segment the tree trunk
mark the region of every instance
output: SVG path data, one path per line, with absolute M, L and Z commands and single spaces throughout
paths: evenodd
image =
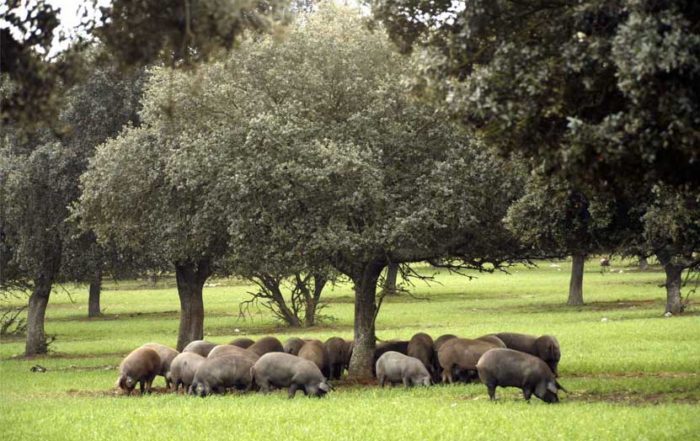
M 203 330 L 204 312 L 202 291 L 204 283 L 211 274 L 210 263 L 208 260 L 202 260 L 195 263 L 191 262 L 180 263 L 176 264 L 176 276 L 178 293 L 181 307 L 177 346 L 177 351 L 182 351 L 187 344 L 195 340 L 201 340 L 203 337 Z
M 355 379 L 373 379 L 372 368 L 376 339 L 375 330 L 376 308 L 376 289 L 378 280 L 385 264 L 376 262 L 371 262 L 364 265 L 362 273 L 353 276 L 355 295 L 354 340 L 354 347 L 349 368 L 349 377 Z
M 674 264 L 672 253 L 663 251 L 656 254 L 659 260 L 662 265 L 666 274 L 666 280 L 665 284 L 666 288 L 667 298 L 665 313 L 680 314 L 683 310 L 681 298 L 682 273 L 684 269 L 683 265 Z
M 318 275 L 314 275 L 314 286 L 313 293 L 305 292 L 305 311 L 304 322 L 306 327 L 310 327 L 316 325 L 316 313 L 322 291 L 327 282 L 326 278 Z
M 567 305 L 574 306 L 579 306 L 584 304 L 583 297 L 583 289 L 582 291 L 585 259 L 587 257 L 583 254 L 577 254 L 572 256 L 572 269 L 569 288 L 569 297 L 568 295 Z
M 48 279 L 44 278 L 40 278 L 34 281 L 35 285 L 29 300 L 29 304 L 27 322 L 27 337 L 25 351 L 25 356 L 31 356 L 39 354 L 45 354 L 47 351 L 47 344 L 44 326 L 46 310 L 52 286 L 52 282 Z
M 639 262 L 639 269 L 642 271 L 646 271 L 648 268 L 648 262 L 646 257 L 640 257 Z
M 399 270 L 399 263 L 390 263 L 387 267 L 387 273 L 386 278 L 383 289 L 387 295 L 393 295 L 397 293 L 397 278 Z
M 89 292 L 88 317 L 92 318 L 102 316 L 100 305 L 101 285 L 102 278 L 102 274 L 101 270 L 97 270 L 92 281 L 89 286 Z

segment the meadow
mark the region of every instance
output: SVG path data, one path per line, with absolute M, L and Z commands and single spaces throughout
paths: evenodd
M 385 299 L 376 325 L 379 339 L 407 339 L 420 330 L 436 337 L 447 332 L 469 337 L 502 331 L 556 335 L 561 345 L 560 381 L 571 393 L 560 395 L 561 404 L 549 405 L 534 398 L 528 405 L 517 389 L 498 389 L 499 402 L 489 402 L 484 385 L 441 385 L 428 388 L 380 388 L 341 381 L 326 399 L 287 398 L 284 390 L 269 395 L 239 394 L 201 398 L 164 393 L 160 376 L 154 383 L 158 390 L 150 396 L 121 396 L 114 388 L 119 361 L 127 352 L 148 341 L 176 345 L 179 305 L 173 280 L 164 278 L 155 287 L 144 281 L 106 282 L 102 297 L 103 318 L 87 319 L 87 287 L 79 286 L 54 291 L 47 312 L 47 332 L 56 336 L 48 356 L 26 359 L 21 356 L 25 341 L 6 337 L 0 344 L 0 440 L 163 440 L 184 439 L 291 440 L 330 439 L 360 440 L 555 439 L 700 439 L 700 312 L 692 305 L 683 316 L 664 317 L 663 273 L 657 266 L 643 272 L 629 262 L 615 262 L 606 273 L 591 259 L 584 277 L 584 307 L 566 307 L 570 262 L 540 262 L 537 268 L 514 267 L 509 274 L 476 274 L 474 279 L 418 266 L 419 273 L 436 275 L 430 284 L 416 280 L 407 293 Z M 275 335 L 283 341 L 290 336 L 305 336 L 323 339 L 333 336 L 352 337 L 353 296 L 350 284 L 340 283 L 324 294 L 328 306 L 321 311 L 325 322 L 311 329 L 292 330 L 279 325 L 266 310 L 241 318 L 237 306 L 253 288 L 235 279 L 212 280 L 205 290 L 205 338 L 222 344 L 237 336 Z M 37 363 L 48 370 L 42 374 L 29 371 Z

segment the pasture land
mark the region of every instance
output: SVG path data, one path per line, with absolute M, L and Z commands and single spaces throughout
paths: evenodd
M 57 335 L 50 355 L 29 360 L 16 356 L 23 351 L 24 340 L 4 339 L 0 345 L 0 439 L 7 440 L 229 440 L 324 440 L 593 439 L 700 439 L 700 315 L 694 306 L 681 317 L 664 318 L 663 272 L 654 267 L 644 273 L 622 262 L 613 262 L 612 270 L 603 274 L 595 261 L 589 261 L 584 280 L 585 307 L 565 307 L 570 266 L 568 262 L 542 262 L 537 269 L 514 268 L 510 274 L 483 274 L 472 280 L 440 271 L 430 286 L 418 281 L 408 294 L 386 299 L 377 321 L 379 339 L 407 338 L 421 330 L 435 337 L 448 332 L 472 338 L 490 332 L 509 331 L 556 335 L 562 346 L 561 383 L 570 390 L 558 405 L 548 405 L 534 398 L 526 405 L 517 389 L 498 389 L 499 402 L 491 403 L 482 384 L 405 389 L 352 384 L 342 380 L 328 397 L 320 400 L 302 397 L 289 401 L 284 391 L 265 396 L 258 394 L 216 396 L 203 399 L 162 392 L 163 378 L 156 378 L 157 391 L 149 397 L 122 397 L 115 392 L 116 368 L 124 354 L 146 342 L 155 341 L 175 346 L 179 304 L 172 280 L 164 280 L 155 288 L 142 281 L 107 283 L 102 298 L 104 317 L 87 320 L 87 287 L 75 287 L 53 293 L 47 313 L 47 333 Z M 342 282 L 326 293 L 325 323 L 312 329 L 294 330 L 279 327 L 266 310 L 242 320 L 238 315 L 238 304 L 252 287 L 235 280 L 213 280 L 205 292 L 205 339 L 223 343 L 237 336 L 257 337 L 271 333 L 282 340 L 294 335 L 325 339 L 334 335 L 351 338 L 353 305 L 351 286 Z M 29 372 L 36 363 L 48 369 L 45 373 Z M 422 273 L 436 272 L 420 266 Z

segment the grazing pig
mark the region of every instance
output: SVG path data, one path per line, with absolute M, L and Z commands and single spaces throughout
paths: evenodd
M 209 352 L 207 358 L 213 358 L 221 356 L 232 355 L 237 355 L 251 360 L 253 364 L 259 357 L 256 353 L 240 347 L 231 345 L 218 345 Z
M 434 343 L 431 337 L 425 333 L 418 333 L 413 336 L 409 342 L 406 355 L 416 358 L 421 361 L 431 375 L 431 377 L 434 377 L 435 370 L 434 363 L 434 354 L 433 347 Z
M 558 376 L 558 364 L 561 357 L 560 346 L 555 336 L 545 335 L 538 337 L 531 335 L 515 333 L 498 333 L 494 335 L 504 342 L 507 348 L 516 350 L 533 355 L 543 360 L 550 368 L 555 375 Z
M 195 374 L 198 368 L 206 359 L 197 353 L 193 352 L 182 352 L 172 361 L 170 373 L 171 379 L 171 386 L 173 391 L 177 392 L 182 384 L 184 391 L 188 391 L 193 382 Z
M 253 345 L 255 341 L 249 338 L 245 338 L 241 337 L 242 338 L 237 338 L 228 343 L 230 345 L 240 347 L 244 349 L 246 349 Z
M 217 346 L 217 344 L 213 343 L 203 340 L 195 340 L 186 345 L 182 352 L 194 352 L 202 356 L 202 357 L 206 357 L 213 348 Z
M 433 348 L 434 356 L 433 355 L 435 376 L 434 380 L 437 382 L 441 381 L 442 375 L 442 368 L 439 363 L 438 358 L 438 352 L 441 347 L 445 342 L 458 337 L 452 334 L 446 334 L 437 338 L 434 342 Z
M 386 352 L 393 351 L 401 353 L 405 355 L 407 353 L 408 345 L 409 341 L 397 340 L 393 340 L 387 341 L 381 343 L 376 346 L 373 357 L 373 362 L 372 367 L 373 373 L 376 377 L 376 373 L 375 369 L 377 360 Z
M 268 336 L 262 338 L 248 348 L 248 350 L 254 352 L 259 356 L 263 355 L 270 352 L 284 352 L 283 346 L 279 340 L 274 337 Z
M 467 382 L 477 378 L 477 374 L 476 365 L 480 357 L 487 351 L 496 347 L 493 343 L 481 340 L 457 338 L 446 341 L 440 348 L 438 352 L 438 357 L 439 363 L 442 369 L 442 382 L 452 383 L 457 379 Z
M 321 397 L 330 391 L 331 387 L 317 366 L 311 361 L 287 353 L 269 353 L 264 355 L 252 366 L 251 373 L 255 382 L 263 393 L 267 393 L 273 388 L 288 387 L 288 398 L 293 398 L 300 387 L 305 395 Z
M 287 339 L 283 346 L 283 351 L 290 354 L 294 355 L 298 355 L 299 351 L 306 342 L 306 340 L 297 337 L 294 337 Z
M 119 366 L 119 376 L 116 384 L 129 396 L 138 383 L 140 387 L 141 394 L 150 393 L 152 382 L 159 371 L 161 366 L 161 360 L 156 351 L 150 348 L 141 347 L 136 349 L 126 356 Z
M 338 337 L 330 337 L 324 344 L 328 356 L 329 378 L 332 379 L 340 379 L 344 370 L 349 368 L 350 359 L 352 354 L 353 345 L 354 345 L 352 341 L 347 341 Z
M 143 347 L 152 349 L 158 353 L 161 362 L 160 367 L 158 374 L 164 377 L 166 383 L 166 387 L 170 389 L 171 383 L 170 372 L 170 368 L 172 361 L 179 353 L 179 352 L 172 348 L 161 344 L 155 343 L 148 343 L 141 346 Z
M 567 392 L 557 381 L 552 371 L 544 361 L 537 357 L 517 350 L 498 348 L 487 351 L 481 358 L 477 364 L 478 375 L 482 382 L 486 385 L 490 399 L 495 401 L 495 391 L 497 386 L 506 387 L 517 387 L 522 389 L 525 400 L 529 401 L 532 394 L 548 403 L 555 403 L 559 401 L 557 393 L 561 390 Z
M 429 386 L 431 383 L 431 376 L 421 360 L 393 351 L 387 351 L 377 361 L 375 367 L 380 386 L 383 387 L 387 381 L 393 386 L 396 383 L 403 382 L 405 387 L 410 387 L 414 385 L 422 385 Z
M 251 369 L 254 363 L 250 358 L 243 356 L 232 354 L 227 355 L 222 355 L 212 358 L 208 358 L 200 365 L 196 371 L 191 388 L 190 393 L 202 397 L 215 393 L 219 393 L 223 394 L 227 388 L 234 388 L 242 390 L 250 390 L 252 384 Z
M 325 347 L 321 341 L 317 340 L 309 340 L 303 345 L 298 354 L 299 357 L 313 362 L 327 378 L 329 376 L 328 363 L 328 356 Z

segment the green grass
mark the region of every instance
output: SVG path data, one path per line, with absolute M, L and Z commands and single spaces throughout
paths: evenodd
M 559 405 L 547 405 L 538 400 L 526 405 L 517 389 L 498 389 L 499 403 L 488 402 L 484 385 L 439 386 L 412 390 L 351 386 L 343 381 L 328 398 L 287 400 L 285 393 L 233 395 L 203 399 L 160 393 L 145 397 L 126 397 L 115 394 L 116 367 L 125 353 L 149 340 L 175 345 L 178 321 L 178 300 L 172 279 L 163 279 L 155 289 L 140 281 L 108 283 L 102 297 L 103 319 L 86 320 L 87 288 L 77 287 L 53 293 L 47 314 L 46 332 L 57 335 L 50 355 L 29 360 L 20 357 L 24 340 L 4 339 L 0 345 L 0 439 L 117 439 L 122 440 L 219 439 L 417 439 L 700 439 L 700 408 L 700 314 L 692 306 L 684 316 L 664 318 L 663 273 L 657 269 L 643 273 L 616 261 L 612 270 L 603 274 L 592 261 L 584 279 L 585 307 L 565 307 L 569 263 L 557 262 L 558 267 L 543 262 L 537 269 L 516 268 L 509 274 L 482 274 L 471 280 L 439 271 L 433 283 L 415 282 L 410 294 L 386 299 L 376 326 L 381 339 L 405 338 L 422 329 L 435 337 L 447 332 L 470 337 L 503 330 L 556 335 L 562 345 L 561 381 L 570 391 Z M 277 335 L 281 340 L 293 335 L 327 338 L 333 335 L 352 336 L 353 293 L 349 284 L 340 284 L 324 295 L 329 305 L 322 313 L 329 317 L 321 326 L 305 330 L 285 330 L 265 311 L 243 319 L 238 317 L 238 304 L 252 288 L 236 280 L 215 280 L 216 287 L 205 288 L 206 339 L 223 343 L 237 336 Z M 46 373 L 32 373 L 28 369 L 37 363 L 49 369 Z M 422 266 L 418 271 L 429 275 L 436 272 Z

